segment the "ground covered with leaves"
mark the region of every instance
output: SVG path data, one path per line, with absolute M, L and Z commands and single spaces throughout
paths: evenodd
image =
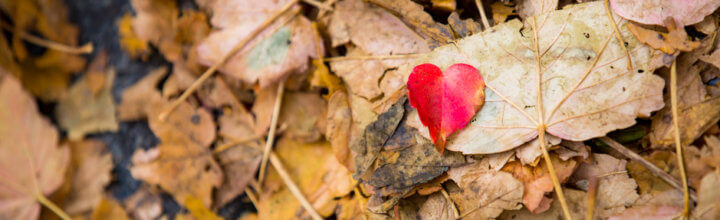
M 0 219 L 561 219 L 720 219 L 720 74 L 719 1 L 579 0 L 117 0 L 0 0 Z

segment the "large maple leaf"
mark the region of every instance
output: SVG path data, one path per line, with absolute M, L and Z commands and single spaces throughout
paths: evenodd
M 444 69 L 455 63 L 468 63 L 478 68 L 486 83 L 486 98 L 484 106 L 465 127 L 448 138 L 446 148 L 468 154 L 486 154 L 506 151 L 539 137 L 542 143 L 546 133 L 568 140 L 581 141 L 605 135 L 609 131 L 634 125 L 636 116 L 648 116 L 651 112 L 662 108 L 664 104 L 662 97 L 664 81 L 652 73 L 659 62 L 650 62 L 660 53 L 638 42 L 627 29 L 622 19 L 615 17 L 635 68 L 628 71 L 628 57 L 614 34 L 610 21 L 601 2 L 592 2 L 537 16 L 526 20 L 524 25 L 516 19 L 494 27 L 490 30 L 460 40 L 456 43 L 437 48 L 430 53 L 401 68 L 400 72 L 409 74 L 412 67 L 421 63 L 432 63 Z M 427 136 L 427 128 L 416 126 Z

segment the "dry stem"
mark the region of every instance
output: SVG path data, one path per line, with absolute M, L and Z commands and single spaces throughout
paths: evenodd
M 36 45 L 44 47 L 62 52 L 72 54 L 89 54 L 93 52 L 93 47 L 92 43 L 87 43 L 84 45 L 79 47 L 67 45 L 50 40 L 41 38 L 30 34 L 22 30 L 13 28 L 9 25 L 0 21 L 0 25 L 2 28 L 12 32 L 27 41 Z
M 285 81 L 283 80 L 278 86 L 272 114 L 270 130 L 269 131 L 264 149 L 259 171 L 259 178 L 258 182 L 261 186 L 264 179 L 265 171 L 267 164 L 267 162 L 271 152 L 275 137 L 275 133 L 277 128 L 277 122 L 279 117 L 280 109 L 282 102 L 283 92 L 284 94 Z
M 475 3 L 481 16 L 481 19 L 484 26 L 484 30 L 486 30 L 490 28 L 491 26 L 488 21 L 482 2 L 482 0 L 475 0 Z
M 627 69 L 630 71 L 634 70 L 633 69 L 631 58 L 629 52 L 626 47 L 625 43 L 620 34 L 619 28 L 618 28 L 616 23 L 615 22 L 609 7 L 609 0 L 604 0 L 605 7 L 607 16 L 611 22 L 611 26 L 613 27 L 615 36 L 619 42 L 620 45 L 624 51 L 628 61 L 627 60 L 628 64 Z
M 671 78 L 670 83 L 671 91 L 671 107 L 673 119 L 674 135 L 675 140 L 677 161 L 679 166 L 683 188 L 683 195 L 684 203 L 682 215 L 686 219 L 689 215 L 689 192 L 687 178 L 684 161 L 679 129 L 679 116 L 678 112 L 677 87 L 677 60 L 673 60 L 671 68 Z
M 322 218 L 312 206 L 308 200 L 304 197 L 302 193 L 298 187 L 293 181 L 287 172 L 277 156 L 273 153 L 271 153 L 270 158 L 270 162 L 273 166 L 286 185 L 291 192 L 311 216 L 314 220 L 321 220 Z

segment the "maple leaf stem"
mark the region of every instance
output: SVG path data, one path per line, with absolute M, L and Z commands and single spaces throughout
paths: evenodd
M 162 122 L 166 121 L 169 114 L 183 102 L 209 78 L 214 74 L 216 70 L 226 63 L 229 59 L 246 46 L 250 41 L 256 37 L 266 28 L 286 12 L 292 8 L 299 0 L 292 0 L 287 3 L 279 10 L 267 19 L 256 29 L 249 35 L 237 44 L 227 53 L 222 57 L 220 61 L 214 64 L 208 69 L 195 81 L 192 84 L 189 88 L 185 90 L 179 98 L 173 101 L 167 109 L 159 114 L 159 120 Z
M 633 68 L 631 58 L 623 39 L 612 15 L 611 11 L 609 7 L 609 0 L 604 0 L 604 4 L 606 11 L 606 13 L 609 19 L 614 30 L 614 34 L 616 37 L 620 45 L 624 51 L 628 61 L 627 69 L 630 71 L 634 69 Z
M 92 43 L 87 43 L 80 47 L 67 45 L 50 40 L 41 38 L 28 33 L 18 28 L 13 28 L 8 24 L 0 21 L 0 25 L 2 28 L 12 32 L 17 35 L 21 38 L 27 41 L 36 45 L 44 47 L 58 51 L 71 54 L 89 54 L 93 52 L 93 47 Z
M 677 160 L 679 167 L 681 175 L 681 179 L 683 188 L 683 197 L 684 203 L 682 215 L 685 218 L 687 218 L 689 214 L 689 192 L 687 178 L 684 161 L 683 152 L 680 136 L 679 126 L 679 122 L 677 90 L 677 59 L 674 59 L 671 68 L 671 77 L 670 83 L 671 91 L 671 107 L 673 119 L 674 136 L 676 148 L 676 152 Z
M 34 196 L 39 203 L 40 203 L 49 209 L 54 213 L 60 218 L 64 220 L 71 220 L 70 216 L 66 213 L 54 203 L 47 198 L 41 193 L 39 192 L 34 194 Z
M 285 84 L 284 79 L 278 86 L 271 119 L 271 124 L 263 152 L 263 156 L 261 162 L 259 171 L 258 184 L 261 186 L 264 179 L 265 172 L 267 165 L 268 160 L 274 143 L 276 128 L 277 130 L 277 123 L 279 116 Z
M 606 136 L 599 138 L 600 140 L 628 158 L 632 160 L 641 164 L 652 173 L 667 183 L 674 188 L 679 190 L 683 190 L 681 182 L 658 167 L 638 154 L 631 150 L 614 140 Z M 694 192 L 690 192 L 690 197 L 695 201 L 697 201 L 697 196 Z
M 491 26 L 488 21 L 482 2 L 482 0 L 475 0 L 476 7 L 478 8 L 479 14 L 480 12 L 482 22 L 484 26 L 484 30 L 486 30 L 490 28 Z
M 543 113 L 544 111 L 542 95 L 542 73 L 540 57 L 540 50 L 536 20 L 536 16 L 532 16 L 532 25 L 534 40 L 536 64 L 537 82 L 537 98 L 538 118 L 539 122 L 537 127 L 540 144 L 540 148 L 542 149 L 543 157 L 547 166 L 553 185 L 561 205 L 564 216 L 566 220 L 571 220 L 572 218 L 569 211 L 560 182 L 558 179 L 557 174 L 553 166 L 546 146 L 545 139 L 546 126 L 544 122 L 544 117 Z

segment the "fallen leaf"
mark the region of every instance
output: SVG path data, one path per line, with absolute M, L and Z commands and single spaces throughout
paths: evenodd
M 682 210 L 682 207 L 672 206 L 635 206 L 627 209 L 619 214 L 606 218 L 609 220 L 634 219 L 645 219 L 649 220 L 654 219 L 672 219 L 679 215 Z
M 552 201 L 549 209 L 542 213 L 531 213 L 528 209 L 514 210 L 506 210 L 497 218 L 506 220 L 517 219 L 530 219 L 553 220 L 564 218 L 559 200 L 556 199 Z M 586 200 L 587 196 L 586 192 L 570 188 L 563 188 L 563 190 L 572 219 L 584 219 L 587 211 L 586 206 Z
M 115 201 L 111 198 L 103 197 L 93 211 L 90 220 L 130 220 L 126 212 L 120 204 Z
M 191 196 L 187 196 L 187 197 L 184 203 L 186 208 L 187 208 L 190 213 L 195 219 L 212 220 L 222 220 L 223 218 L 218 216 L 213 212 L 206 207 L 200 199 Z
M 640 42 L 647 44 L 653 48 L 658 49 L 668 54 L 674 54 L 676 50 L 683 51 L 691 51 L 700 46 L 700 42 L 694 42 L 690 40 L 683 27 L 677 27 L 675 21 L 667 17 L 665 25 L 668 29 L 668 33 L 663 33 L 643 28 L 637 25 L 631 23 L 627 23 L 627 27 Z
M 313 59 L 312 63 L 317 68 L 313 72 L 310 79 L 310 83 L 311 87 L 324 88 L 328 89 L 328 94 L 322 96 L 327 100 L 337 91 L 342 89 L 343 87 L 341 80 L 337 76 L 330 74 L 329 70 L 322 59 Z
M 259 167 L 262 155 L 262 151 L 253 141 L 246 141 L 245 143 L 233 144 L 228 149 L 216 154 L 218 162 L 222 169 L 225 177 L 222 184 L 215 193 L 215 200 L 218 207 L 222 207 L 239 195 L 245 192 L 246 187 L 255 176 L 256 171 Z M 239 140 L 247 140 L 254 136 L 254 132 L 244 119 L 242 113 L 236 112 L 232 112 L 221 115 L 218 121 L 220 129 L 219 132 L 222 137 L 232 137 L 232 139 L 225 142 L 221 146 L 225 144 L 235 143 Z
M 111 182 L 111 171 L 113 168 L 112 156 L 104 144 L 101 140 L 88 139 L 81 142 L 70 142 L 71 154 L 71 160 L 69 170 L 69 193 L 67 199 L 64 203 L 63 208 L 68 214 L 73 215 L 89 213 L 104 199 L 104 195 L 105 187 Z
M 649 66 L 648 61 L 654 54 L 651 48 L 638 43 L 625 28 L 621 28 L 636 69 L 627 72 L 625 53 L 615 38 L 601 2 L 591 2 L 578 5 L 537 17 L 538 22 L 531 18 L 524 26 L 516 20 L 495 26 L 491 30 L 461 40 L 455 45 L 449 45 L 437 48 L 431 53 L 416 59 L 413 64 L 400 67 L 399 73 L 411 73 L 410 68 L 418 63 L 432 63 L 442 68 L 458 63 L 468 63 L 478 68 L 486 81 L 486 103 L 466 127 L 447 139 L 446 149 L 469 154 L 488 154 L 510 150 L 537 137 L 539 129 L 565 140 L 580 141 L 604 135 L 610 131 L 631 126 L 637 116 L 649 116 L 651 112 L 659 109 L 665 104 L 662 100 L 663 79 L 651 73 L 655 66 Z M 538 99 L 538 80 L 542 80 L 543 90 Z M 538 103 L 541 99 L 543 103 L 542 114 L 538 113 Z M 544 24 L 541 30 L 532 28 L 538 24 Z M 541 45 L 534 45 L 536 41 Z
M 87 81 L 93 79 L 87 74 L 77 82 L 68 90 L 66 96 L 60 100 L 56 108 L 56 115 L 61 128 L 68 131 L 68 137 L 72 140 L 81 140 L 87 133 L 110 132 L 117 131 L 118 125 L 115 110 L 115 104 L 112 95 L 112 87 L 115 76 L 115 69 L 109 68 L 106 73 L 104 86 L 99 93 L 95 94 Z
M 443 152 L 445 146 L 446 138 L 458 129 L 462 129 L 482 106 L 485 98 L 484 89 L 484 81 L 475 67 L 465 64 L 454 64 L 447 68 L 444 73 L 436 66 L 432 64 L 422 64 L 415 67 L 409 77 L 407 86 L 408 90 L 408 97 L 412 106 L 418 110 L 419 116 L 422 123 L 429 128 L 430 135 L 438 151 Z
M 70 152 L 68 147 L 58 147 L 58 132 L 47 119 L 39 114 L 35 101 L 21 86 L 19 80 L 0 69 L 0 122 L 0 136 L 9 138 L 0 138 L 0 173 L 4 173 L 0 185 L 0 219 L 38 219 L 41 207 L 37 200 L 50 194 L 62 185 L 66 168 L 70 159 Z
M 151 43 L 157 47 L 167 60 L 174 61 L 181 59 L 181 46 L 174 41 L 176 34 L 176 24 L 180 13 L 178 9 L 175 1 L 167 0 L 152 1 L 132 0 L 130 2 L 135 12 L 135 15 L 132 19 L 132 28 L 135 34 L 140 40 Z
M 147 41 L 139 38 L 135 33 L 132 24 L 133 18 L 132 14 L 128 12 L 122 18 L 118 19 L 117 24 L 119 39 L 121 48 L 128 53 L 131 58 L 136 58 L 140 57 L 146 59 L 150 53 L 150 49 Z
M 634 179 L 630 178 L 628 174 L 624 173 L 627 161 L 617 159 L 609 155 L 594 153 L 592 156 L 594 160 L 589 164 L 585 163 L 581 163 L 579 167 L 569 181 L 582 189 L 587 189 L 590 178 L 600 178 L 597 190 L 595 216 L 599 218 L 604 218 L 625 210 L 625 207 L 633 205 L 639 196 L 636 190 L 638 186 Z
M 664 20 L 668 17 L 673 17 L 679 26 L 691 25 L 702 21 L 704 17 L 712 13 L 720 6 L 720 2 L 716 1 L 701 0 L 697 1 L 669 0 L 664 1 L 652 0 L 644 0 L 640 1 L 632 0 L 610 0 L 610 5 L 613 11 L 622 17 L 630 20 L 646 24 L 664 25 Z
M 386 112 L 378 116 L 376 120 L 366 127 L 360 137 L 351 143 L 350 148 L 356 155 L 355 160 L 356 165 L 354 177 L 357 178 L 366 176 L 377 158 L 383 146 L 386 142 L 394 133 L 405 113 L 404 106 L 406 99 L 403 98 L 397 102 Z
M 453 40 L 451 29 L 446 25 L 434 21 L 432 17 L 428 13 L 424 11 L 422 6 L 410 0 L 402 0 L 398 1 L 386 0 L 371 0 L 370 2 L 378 6 L 386 9 L 403 20 L 407 24 L 424 37 L 427 41 L 429 46 L 434 48 L 448 43 Z
M 229 76 L 239 79 L 248 84 L 259 83 L 260 87 L 264 88 L 277 82 L 291 74 L 301 73 L 308 68 L 308 58 L 317 58 L 317 47 L 323 45 L 316 45 L 319 40 L 315 39 L 315 35 L 308 19 L 302 16 L 294 17 L 286 13 L 276 20 L 257 37 L 253 39 L 242 49 L 230 58 L 219 70 Z M 237 44 L 261 26 L 263 22 L 283 7 L 289 0 L 273 2 L 237 1 L 219 0 L 211 3 L 207 6 L 212 13 L 211 23 L 216 30 L 211 32 L 202 42 L 197 45 L 198 62 L 204 65 L 209 66 L 219 62 Z M 288 24 L 271 33 L 274 28 L 291 18 Z
M 123 205 L 128 213 L 132 219 L 154 219 L 159 218 L 163 211 L 162 202 L 161 196 L 156 193 L 150 191 L 149 186 L 144 184 L 133 194 L 127 198 L 123 201 Z
M 185 102 L 180 104 L 164 122 L 159 120 L 158 115 L 170 105 L 169 101 L 159 100 L 149 108 L 149 125 L 153 132 L 162 142 L 158 147 L 147 150 L 139 150 L 135 152 L 132 158 L 133 165 L 130 170 L 134 178 L 142 180 L 154 185 L 158 185 L 164 190 L 170 193 L 178 201 L 183 201 L 189 195 L 201 200 L 206 207 L 211 207 L 212 190 L 222 184 L 223 177 L 222 172 L 210 153 L 209 146 L 215 138 L 215 125 L 211 115 L 203 109 L 196 109 L 191 105 Z
M 510 174 L 505 172 L 477 169 L 476 164 L 470 164 L 465 166 L 453 168 L 448 171 L 448 176 L 460 187 L 457 189 L 447 189 L 450 196 L 456 204 L 461 216 L 468 219 L 482 219 L 495 218 L 501 214 L 504 210 L 516 210 L 521 208 L 523 185 L 520 181 L 516 179 Z
M 455 216 L 453 208 L 454 208 L 453 201 L 449 201 L 440 193 L 435 193 L 430 195 L 420 208 L 418 212 L 420 219 L 452 220 L 457 219 L 460 217 L 459 216 Z
M 291 138 L 307 142 L 311 142 L 319 140 L 325 131 L 325 124 L 327 112 L 327 103 L 318 93 L 294 92 L 286 92 L 283 97 L 282 106 L 279 117 L 278 123 L 287 126 L 283 134 Z
M 117 116 L 120 121 L 129 121 L 142 119 L 147 117 L 147 108 L 153 101 L 161 99 L 160 91 L 159 93 L 156 88 L 158 82 L 166 75 L 167 68 L 163 67 L 154 70 L 149 73 L 142 79 L 133 85 L 124 90 L 121 97 L 122 100 L 118 106 L 117 105 L 118 116 Z
M 558 6 L 559 0 L 525 0 L 520 2 L 517 6 L 518 15 L 523 19 L 526 20 L 533 16 L 543 14 L 554 11 Z
M 479 23 L 476 22 L 469 18 L 464 20 L 462 20 L 457 12 L 452 12 L 448 18 L 448 22 L 454 33 L 460 37 L 465 37 L 469 36 L 473 34 L 480 33 L 482 29 Z
M 496 25 L 500 24 L 505 22 L 509 16 L 516 15 L 518 15 L 517 14 L 512 6 L 509 6 L 500 1 L 498 1 L 491 4 L 492 15 L 495 26 Z
M 325 135 L 326 138 L 330 143 L 336 158 L 340 163 L 351 171 L 355 169 L 354 159 L 351 154 L 349 146 L 351 137 L 352 115 L 347 95 L 345 91 L 339 90 L 330 96 L 328 103 L 327 125 Z
M 342 1 L 337 4 L 328 28 L 332 45 L 337 46 L 351 42 L 355 47 L 348 46 L 348 51 L 345 56 L 351 57 L 368 55 L 373 56 L 420 53 L 430 51 L 427 43 L 411 29 L 406 26 L 402 21 L 385 10 L 369 3 L 358 0 Z M 330 63 L 332 71 L 344 80 L 352 92 L 369 100 L 377 98 L 384 92 L 380 87 L 380 81 L 389 70 L 407 62 L 402 59 L 385 59 L 383 60 L 357 60 L 335 61 Z
M 541 213 L 547 210 L 550 206 L 544 207 L 541 206 L 541 201 L 549 199 L 544 195 L 553 191 L 553 183 L 549 174 L 547 166 L 544 162 L 535 167 L 528 166 L 524 166 L 518 161 L 514 161 L 506 164 L 502 169 L 502 171 L 512 173 L 514 177 L 521 181 L 524 185 L 524 189 L 522 202 L 529 211 L 533 213 Z M 564 161 L 560 160 L 556 154 L 551 154 L 550 157 L 554 167 L 556 176 L 561 183 L 565 182 L 575 170 L 579 164 L 577 160 L 570 160 Z
M 709 173 L 703 177 L 698 192 L 698 197 L 699 195 L 697 206 L 692 213 L 693 213 L 693 216 L 699 219 L 717 219 L 720 215 L 720 191 L 717 190 L 720 188 L 720 177 L 717 172 Z
M 720 118 L 720 114 L 717 110 L 720 106 L 720 97 L 710 98 L 696 104 L 679 108 L 679 127 L 683 128 L 680 130 L 681 143 L 684 145 L 690 144 L 712 126 L 717 123 Z M 662 146 L 669 146 L 674 144 L 674 128 L 672 125 L 672 116 L 667 113 L 667 111 L 663 111 L 664 114 L 653 117 L 652 125 L 653 130 L 649 135 L 651 141 L 653 145 Z

